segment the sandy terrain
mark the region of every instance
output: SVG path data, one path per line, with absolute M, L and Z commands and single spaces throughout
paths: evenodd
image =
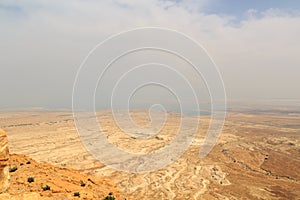
M 116 171 L 105 166 L 91 156 L 80 142 L 73 121 L 72 113 L 65 111 L 15 111 L 11 112 L 0 112 L 0 127 L 6 131 L 9 138 L 10 152 L 24 154 L 42 162 L 48 162 L 58 166 L 75 168 L 82 172 L 102 178 L 108 179 L 115 183 L 122 193 L 135 199 L 272 199 L 300 199 L 300 115 L 276 115 L 236 113 L 228 113 L 223 132 L 217 144 L 211 153 L 203 159 L 199 159 L 198 154 L 209 123 L 209 118 L 205 117 L 201 118 L 201 124 L 194 141 L 188 150 L 174 163 L 158 171 L 140 174 L 134 174 Z M 165 126 L 155 137 L 150 137 L 147 141 L 123 133 L 116 125 L 113 120 L 110 111 L 100 111 L 97 115 L 104 132 L 110 141 L 122 148 L 134 152 L 147 152 L 160 148 L 170 142 L 178 129 L 178 115 L 170 113 Z M 146 114 L 137 110 L 133 115 L 134 122 L 141 125 L 149 124 L 149 119 Z M 135 132 L 140 133 L 141 129 Z

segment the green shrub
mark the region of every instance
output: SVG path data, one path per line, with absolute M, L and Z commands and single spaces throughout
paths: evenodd
M 80 181 L 80 183 L 81 187 L 85 187 L 86 184 L 82 181 Z
M 43 191 L 50 190 L 51 189 L 50 186 L 46 185 L 47 186 L 42 187 Z
M 30 182 L 28 183 L 34 182 L 34 178 L 32 177 L 28 177 L 27 181 Z
M 111 192 L 107 195 L 109 196 L 107 196 L 102 200 L 115 200 L 115 197 L 114 197 L 112 192 Z
M 80 193 L 79 192 L 75 192 L 74 195 L 76 197 L 80 197 Z
M 17 167 L 13 167 L 9 169 L 9 172 L 13 172 L 17 171 L 18 168 Z

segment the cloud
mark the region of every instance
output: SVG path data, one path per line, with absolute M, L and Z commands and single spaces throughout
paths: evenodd
M 263 18 L 252 18 L 242 22 L 240 27 L 234 27 L 226 26 L 221 29 L 221 32 L 214 39 L 207 43 L 207 46 L 214 55 L 223 70 L 227 83 L 227 88 L 230 88 L 231 96 L 236 97 L 238 96 L 246 98 L 299 98 L 299 82 L 296 76 L 300 72 L 299 68 L 300 60 L 297 55 L 300 49 L 299 42 L 297 36 L 300 32 L 300 20 L 299 16 L 292 16 L 287 14 L 283 15 L 276 15 L 277 11 L 271 14 L 272 10 L 268 10 Z
M 300 15 L 296 12 L 288 12 L 278 9 L 270 9 L 263 12 L 252 10 L 245 13 L 247 19 L 239 20 L 237 16 L 210 14 L 202 13 L 202 8 L 209 5 L 209 1 L 163 1 L 159 0 L 149 1 L 132 0 L 98 1 L 93 0 L 55 1 L 45 0 L 17 1 L 5 0 L 0 3 L 0 39 L 1 47 L 0 62 L 1 70 L 0 91 L 4 96 L 2 105 L 12 106 L 48 106 L 69 107 L 73 83 L 77 68 L 91 48 L 110 35 L 133 28 L 147 26 L 154 26 L 170 28 L 180 31 L 194 38 L 206 47 L 220 68 L 225 80 L 227 92 L 232 99 L 241 98 L 300 98 L 299 84 L 300 64 L 299 55 Z

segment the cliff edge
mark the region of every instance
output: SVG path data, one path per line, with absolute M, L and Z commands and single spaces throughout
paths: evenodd
M 0 130 L 0 200 L 45 200 L 56 199 L 54 200 L 76 199 L 93 200 L 114 199 L 118 200 L 119 199 L 125 200 L 126 198 L 120 193 L 115 184 L 108 180 L 83 174 L 73 169 L 51 165 L 51 164 L 38 162 L 25 155 L 13 154 L 9 155 L 8 142 L 7 136 L 3 130 Z
M 4 131 L 0 129 L 0 193 L 2 193 L 6 191 L 8 189 L 9 185 L 9 156 L 8 141 L 7 137 Z

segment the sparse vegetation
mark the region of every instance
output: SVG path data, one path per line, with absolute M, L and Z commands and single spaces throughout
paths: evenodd
M 50 190 L 51 189 L 50 186 L 46 185 L 47 186 L 42 186 L 43 191 Z
M 28 183 L 34 182 L 34 178 L 32 177 L 28 177 L 27 181 L 30 182 Z
M 80 183 L 81 187 L 85 187 L 86 184 L 82 181 L 80 181 Z
M 109 196 L 107 196 L 102 200 L 115 200 L 115 197 L 114 197 L 112 192 L 111 192 L 107 195 Z
M 73 195 L 76 197 L 80 197 L 80 193 L 79 192 L 75 192 Z
M 18 168 L 17 167 L 13 167 L 9 169 L 9 172 L 14 172 L 18 170 Z

